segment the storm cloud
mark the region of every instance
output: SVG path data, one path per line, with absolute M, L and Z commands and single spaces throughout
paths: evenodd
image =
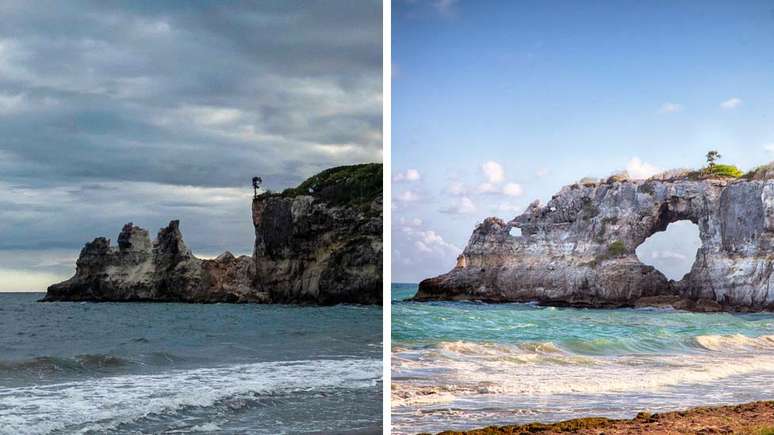
M 5 1 L 0 4 L 0 151 L 0 277 L 6 284 L 1 289 L 14 289 L 14 276 L 28 286 L 30 273 L 67 275 L 83 242 L 101 234 L 114 238 L 121 225 L 130 220 L 154 231 L 171 219 L 181 219 L 185 239 L 197 253 L 208 255 L 227 249 L 248 254 L 253 240 L 249 219 L 250 177 L 261 174 L 268 189 L 284 189 L 329 166 L 381 160 L 382 22 L 380 1 L 350 1 L 218 2 L 165 1 L 103 2 L 43 2 Z

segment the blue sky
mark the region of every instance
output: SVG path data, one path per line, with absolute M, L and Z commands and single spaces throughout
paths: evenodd
M 393 280 L 414 282 L 449 270 L 475 224 L 490 215 L 508 219 L 520 213 L 533 200 L 547 201 L 560 187 L 586 176 L 602 177 L 623 168 L 634 175 L 647 176 L 662 169 L 702 166 L 707 149 L 719 149 L 725 163 L 733 163 L 745 170 L 774 159 L 774 3 L 761 1 L 729 2 L 701 1 L 525 1 L 397 0 L 393 2 L 392 52 Z M 652 256 L 689 266 L 694 255 L 674 252 L 692 232 L 682 231 Z

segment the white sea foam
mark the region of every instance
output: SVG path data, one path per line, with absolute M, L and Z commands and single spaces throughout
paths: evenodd
M 515 353 L 527 353 L 525 352 L 517 352 L 521 350 L 539 353 L 562 353 L 561 349 L 551 342 L 527 343 L 516 345 L 493 343 L 480 343 L 460 341 L 453 342 L 441 342 L 435 347 L 440 350 L 472 355 L 512 355 Z
M 208 407 L 223 399 L 246 397 L 266 393 L 373 387 L 381 380 L 382 361 L 371 359 L 348 359 L 280 362 L 269 362 L 168 372 L 162 374 L 107 377 L 78 382 L 28 387 L 0 389 L 0 434 L 43 434 L 58 430 L 74 433 L 83 433 L 89 431 L 102 431 L 155 414 L 172 413 L 184 407 Z
M 708 350 L 715 351 L 724 352 L 742 350 L 769 349 L 774 350 L 774 335 L 764 335 L 757 337 L 750 337 L 739 334 L 731 335 L 706 335 L 698 336 L 694 339 L 698 345 Z
M 435 360 L 441 364 L 445 360 L 472 361 L 495 362 L 519 364 L 536 363 L 574 364 L 594 364 L 594 359 L 585 356 L 567 353 L 552 342 L 529 342 L 516 345 L 512 344 L 492 343 L 480 343 L 460 341 L 438 343 L 434 348 L 425 351 L 420 359 L 424 362 Z M 409 365 L 414 358 L 409 357 L 404 362 Z
M 705 347 L 728 348 L 727 340 L 733 342 L 741 349 L 756 349 L 772 347 L 773 352 L 706 352 L 677 355 L 647 355 L 581 356 L 565 352 L 553 345 L 513 345 L 458 342 L 441 343 L 434 348 L 397 354 L 393 361 L 393 407 L 439 404 L 488 395 L 541 399 L 551 396 L 580 395 L 637 392 L 657 392 L 674 386 L 711 383 L 717 380 L 759 372 L 774 373 L 774 349 L 772 337 L 742 338 L 732 336 L 721 338 L 699 338 Z
M 196 432 L 205 432 L 209 433 L 221 430 L 221 429 L 217 424 L 211 423 L 206 423 L 204 424 L 198 425 L 191 428 L 191 431 Z

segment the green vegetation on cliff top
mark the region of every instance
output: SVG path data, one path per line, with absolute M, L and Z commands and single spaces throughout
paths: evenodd
M 711 176 L 721 177 L 738 178 L 745 174 L 741 170 L 733 165 L 723 164 L 714 164 L 714 165 L 703 169 L 704 175 Z
M 382 195 L 383 189 L 383 165 L 379 163 L 362 164 L 336 167 L 327 169 L 309 178 L 296 187 L 286 189 L 281 193 L 275 194 L 269 193 L 269 195 L 290 198 L 301 195 L 311 195 L 334 206 L 340 206 L 361 207 L 369 205 L 373 200 Z
M 746 176 L 739 168 L 734 165 L 724 164 L 714 164 L 711 166 L 707 166 L 697 170 L 677 169 L 663 172 L 652 177 L 649 179 L 666 180 L 678 180 L 682 179 L 695 181 L 700 180 L 722 178 L 730 178 L 734 179 Z
M 706 156 L 707 165 L 697 170 L 689 169 L 673 169 L 665 171 L 648 178 L 650 180 L 670 181 L 683 180 L 689 180 L 694 181 L 710 179 L 730 179 L 763 180 L 774 179 L 774 162 L 759 166 L 745 173 L 736 166 L 731 164 L 723 164 L 715 162 L 722 157 L 718 151 L 709 151 Z M 615 182 L 624 182 L 631 179 L 626 171 L 621 171 L 613 174 L 605 180 L 600 180 L 600 182 L 614 183 Z M 596 184 L 596 181 L 587 177 L 578 182 L 577 185 L 592 184 Z

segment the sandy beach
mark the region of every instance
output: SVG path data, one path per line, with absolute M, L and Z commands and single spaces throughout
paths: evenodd
M 774 434 L 774 401 L 761 401 L 738 405 L 713 407 L 696 407 L 688 410 L 654 414 L 643 412 L 632 419 L 587 418 L 575 419 L 549 424 L 534 423 L 522 425 L 494 426 L 462 432 L 452 431 L 441 432 L 442 435 L 450 435 L 529 434 L 538 433 L 547 435 L 572 433 L 589 435 L 658 434 L 734 434 L 763 435 Z

